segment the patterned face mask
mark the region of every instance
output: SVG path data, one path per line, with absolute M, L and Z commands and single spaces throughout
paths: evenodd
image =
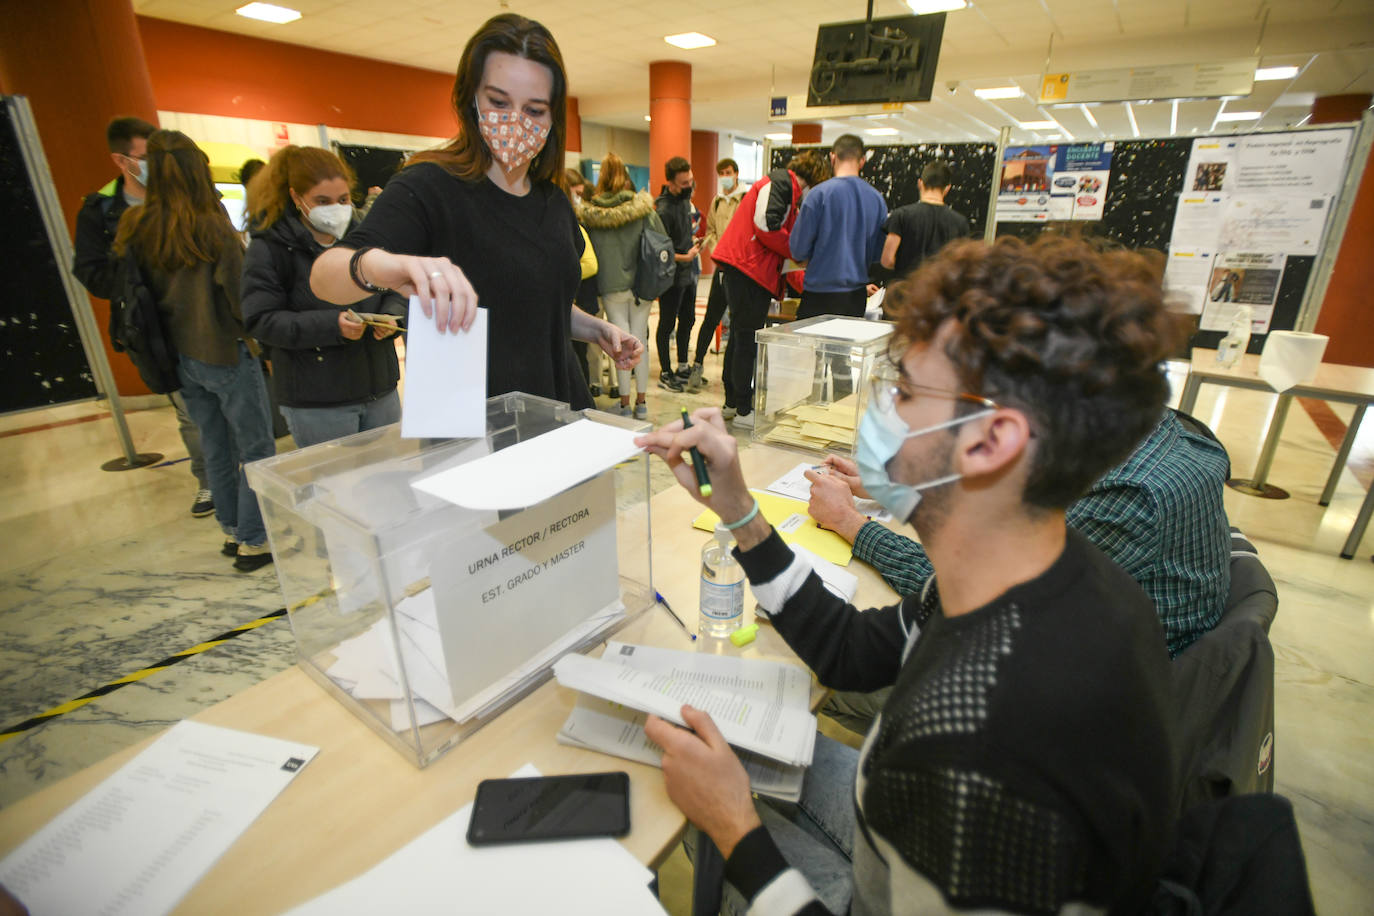
M 527 164 L 542 150 L 548 138 L 549 128 L 538 123 L 526 115 L 511 111 L 488 110 L 484 112 L 478 108 L 478 122 L 480 131 L 493 157 L 508 172 Z

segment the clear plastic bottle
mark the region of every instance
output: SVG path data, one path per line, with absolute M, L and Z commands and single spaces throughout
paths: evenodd
M 702 549 L 699 627 L 700 636 L 727 638 L 742 625 L 745 584 L 745 571 L 731 553 L 734 542 L 732 533 L 722 525 L 717 524 L 713 538 Z
M 1253 317 L 1252 307 L 1240 304 L 1236 309 L 1226 334 L 1218 345 L 1216 358 L 1217 364 L 1224 368 L 1230 368 L 1237 364 L 1247 348 L 1250 340 Z

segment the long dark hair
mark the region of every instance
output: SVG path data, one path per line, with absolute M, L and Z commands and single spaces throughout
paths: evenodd
M 452 103 L 460 123 L 458 135 L 440 149 L 420 152 L 409 159 L 407 166 L 422 162 L 433 162 L 465 181 L 479 181 L 492 165 L 492 156 L 479 131 L 475 102 L 488 56 L 494 52 L 504 52 L 542 64 L 550 69 L 553 79 L 550 107 L 552 125 L 549 138 L 530 166 L 528 174 L 531 180 L 557 181 L 565 163 L 567 75 L 561 53 L 552 35 L 542 24 L 514 13 L 505 13 L 490 18 L 469 40 L 460 59 L 452 95 Z
M 190 138 L 178 131 L 157 130 L 147 138 L 147 155 L 149 170 L 146 199 L 143 205 L 129 208 L 120 220 L 114 246 L 116 254 L 123 255 L 132 245 L 143 264 L 169 272 L 217 260 L 226 245 L 242 245 L 218 197 L 209 168 L 209 159 Z

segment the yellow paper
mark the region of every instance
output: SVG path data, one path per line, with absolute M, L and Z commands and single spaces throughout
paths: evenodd
M 854 432 L 853 428 L 839 427 L 828 424 L 810 422 L 802 423 L 801 432 L 803 436 L 852 445 L 854 440 Z
M 785 543 L 801 545 L 826 560 L 847 567 L 852 557 L 851 545 L 833 531 L 821 529 L 809 515 L 807 502 L 788 498 L 764 491 L 750 489 L 751 494 L 758 500 L 761 514 L 778 530 Z M 693 527 L 708 532 L 714 531 L 719 518 L 713 511 L 706 509 L 694 520 Z

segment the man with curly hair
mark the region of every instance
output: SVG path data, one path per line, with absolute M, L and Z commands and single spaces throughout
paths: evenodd
M 1022 913 L 1135 912 L 1148 901 L 1171 836 L 1175 781 L 1167 652 L 1150 600 L 1129 576 L 1065 522 L 1065 510 L 1104 471 L 1121 461 L 1155 424 L 1168 393 L 1162 363 L 1178 338 L 1179 320 L 1165 310 L 1155 268 L 1130 252 L 1101 253 L 1081 242 L 1054 238 L 1030 246 L 1009 238 L 994 244 L 956 242 L 888 292 L 899 319 L 890 364 L 878 373 L 859 433 L 858 462 L 867 491 L 920 534 L 935 572 L 920 592 L 891 607 L 861 612 L 833 595 L 759 514 L 740 473 L 735 443 L 714 411 L 699 411 L 690 430 L 676 422 L 641 439 L 696 494 L 684 451 L 696 446 L 711 468 L 712 494 L 704 500 L 733 529 L 755 596 L 785 640 L 829 688 L 892 691 L 859 753 L 819 736 L 799 805 L 754 804 L 747 776 L 708 714 L 684 706 L 685 731 L 653 717 L 645 730 L 664 749 L 663 770 L 669 796 L 726 857 L 727 907 L 747 904 L 751 913 L 1010 911 Z

